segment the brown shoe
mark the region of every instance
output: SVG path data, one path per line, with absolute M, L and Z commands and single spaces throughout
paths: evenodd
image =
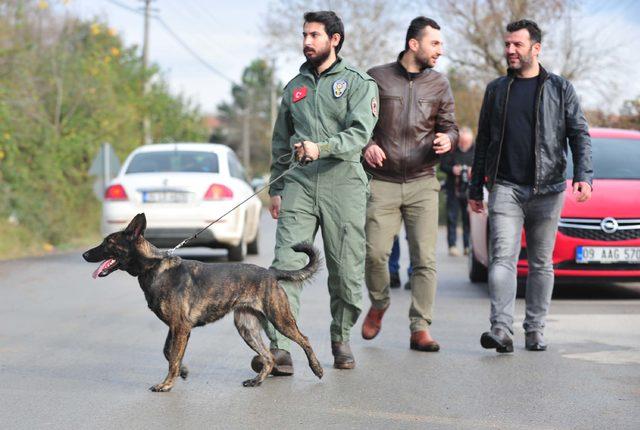
M 331 344 L 332 349 L 332 353 L 334 357 L 334 363 L 333 367 L 337 369 L 351 369 L 355 368 L 355 360 L 349 344 L 349 342 L 336 342 L 332 341 Z
M 271 375 L 276 376 L 289 376 L 294 374 L 290 352 L 280 349 L 272 349 L 270 350 L 275 360 L 275 364 L 271 372 Z M 257 355 L 252 358 L 251 365 L 252 369 L 257 373 L 260 373 L 264 365 Z
M 440 347 L 438 343 L 431 337 L 428 330 L 422 330 L 418 331 L 412 332 L 410 340 L 410 349 L 421 351 L 430 352 L 435 352 L 439 351 Z
M 368 312 L 363 323 L 362 328 L 362 337 L 367 340 L 375 338 L 378 334 L 381 328 L 381 321 L 385 312 L 388 308 L 388 306 L 383 309 L 377 309 L 372 306 Z

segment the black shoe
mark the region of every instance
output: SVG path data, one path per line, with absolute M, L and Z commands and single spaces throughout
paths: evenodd
M 543 333 L 536 331 L 525 334 L 525 348 L 530 351 L 545 351 L 547 348 L 547 344 L 544 342 Z
M 408 281 L 404 284 L 404 289 L 407 290 L 411 290 L 411 284 L 410 280 L 406 280 Z
M 480 340 L 481 346 L 486 349 L 496 349 L 497 352 L 502 353 L 509 353 L 514 351 L 513 342 L 511 338 L 504 329 L 497 327 L 492 327 L 491 331 L 483 333 Z
M 356 363 L 348 341 L 346 342 L 338 342 L 332 341 L 331 344 L 332 349 L 332 353 L 334 357 L 334 368 L 339 369 L 351 369 L 355 368 Z
M 398 272 L 390 272 L 390 283 L 389 285 L 391 289 L 395 289 L 400 288 L 401 284 L 400 277 Z
M 270 375 L 275 376 L 289 376 L 294 374 L 291 356 L 289 352 L 281 349 L 272 349 L 270 351 L 275 359 L 275 363 Z M 259 356 L 254 356 L 251 362 L 251 367 L 256 373 L 260 373 L 263 367 L 263 364 Z

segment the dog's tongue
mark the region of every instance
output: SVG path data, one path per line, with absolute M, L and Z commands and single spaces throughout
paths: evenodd
M 97 278 L 100 273 L 107 267 L 111 265 L 114 261 L 113 259 L 108 259 L 101 263 L 99 267 L 93 272 L 92 276 L 94 279 Z

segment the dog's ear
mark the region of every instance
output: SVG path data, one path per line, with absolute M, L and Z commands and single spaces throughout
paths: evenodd
M 143 234 L 146 227 L 146 218 L 144 213 L 139 213 L 141 214 L 136 215 L 124 231 L 128 235 L 135 239 Z

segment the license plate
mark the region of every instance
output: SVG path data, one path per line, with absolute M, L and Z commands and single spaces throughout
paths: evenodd
M 640 263 L 640 247 L 598 247 L 578 246 L 576 250 L 576 263 L 620 263 Z
M 143 192 L 143 203 L 186 203 L 188 200 L 188 193 L 178 192 Z

